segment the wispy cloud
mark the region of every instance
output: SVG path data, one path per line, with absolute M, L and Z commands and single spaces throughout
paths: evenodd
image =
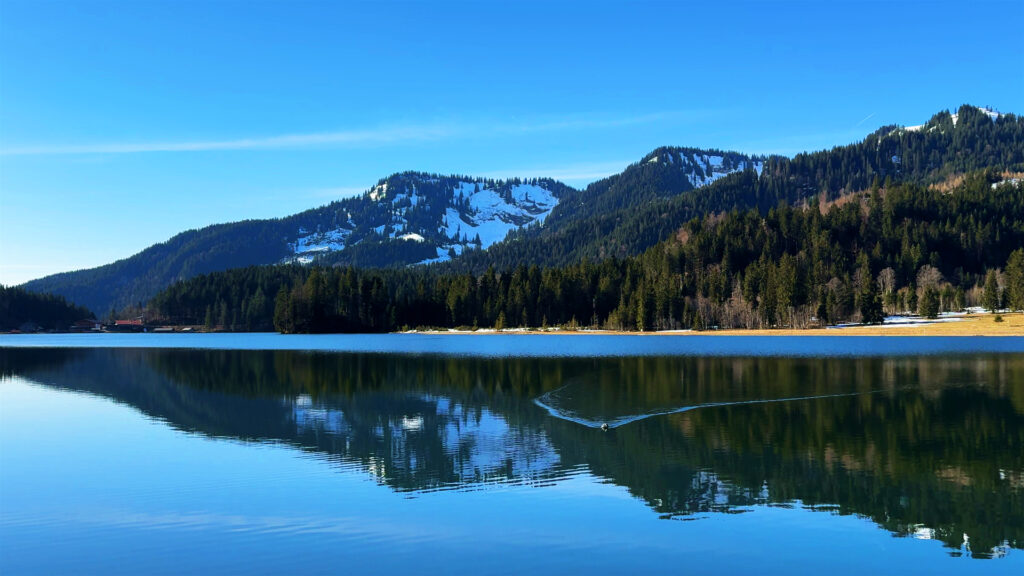
M 217 140 L 128 142 L 112 143 L 51 144 L 15 146 L 0 149 L 0 155 L 10 156 L 29 155 L 120 154 L 175 152 L 232 151 L 311 148 L 335 146 L 374 146 L 414 142 L 426 142 L 499 135 L 607 129 L 659 122 L 706 118 L 712 111 L 674 111 L 618 117 L 581 117 L 555 121 L 532 119 L 517 121 L 446 122 L 431 124 L 417 124 L 315 133 L 303 133 Z
M 65 145 L 48 145 L 7 148 L 0 150 L 1 155 L 112 154 L 122 154 L 156 152 L 187 152 L 274 149 L 313 147 L 329 145 L 376 145 L 407 141 L 428 141 L 442 139 L 453 135 L 453 129 L 442 126 L 408 126 L 375 129 L 301 134 L 293 134 L 241 139 L 171 142 L 100 143 Z

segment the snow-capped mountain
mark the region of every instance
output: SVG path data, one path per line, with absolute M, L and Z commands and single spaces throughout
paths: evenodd
M 371 246 L 376 251 L 387 245 L 396 263 L 412 264 L 444 261 L 467 250 L 484 249 L 505 238 L 510 231 L 533 225 L 541 225 L 557 204 L 561 196 L 572 189 L 553 180 L 543 179 L 507 181 L 406 172 L 385 178 L 359 197 L 337 202 L 318 210 L 308 218 L 300 218 L 287 240 L 290 253 L 281 260 L 288 262 L 309 263 L 321 260 L 334 262 L 347 259 L 341 253 L 352 251 L 354 256 Z

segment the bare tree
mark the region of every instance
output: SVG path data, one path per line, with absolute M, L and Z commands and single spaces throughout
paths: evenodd
M 881 293 L 885 295 L 891 295 L 896 289 L 896 275 L 894 269 L 890 267 L 888 267 L 880 271 L 877 279 L 878 285 Z
M 917 276 L 917 287 L 919 291 L 923 290 L 926 288 L 939 288 L 944 281 L 944 279 L 940 271 L 935 267 L 928 265 L 923 265 L 919 270 Z
M 899 311 L 898 308 L 896 293 L 896 274 L 892 267 L 887 267 L 880 272 L 878 276 L 877 281 L 882 298 L 884 311 L 891 314 Z

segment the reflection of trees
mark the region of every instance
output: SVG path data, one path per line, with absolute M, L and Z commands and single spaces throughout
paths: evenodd
M 660 513 L 671 515 L 736 508 L 766 501 L 836 505 L 841 513 L 859 513 L 900 536 L 920 531 L 921 525 L 950 546 L 959 546 L 966 532 L 976 553 L 1006 542 L 1017 548 L 1024 543 L 1024 363 L 1021 356 L 832 359 L 713 358 L 496 359 L 287 352 L 164 350 L 6 350 L 0 350 L 0 373 L 22 375 L 40 382 L 109 396 L 184 429 L 217 436 L 284 441 L 375 474 L 381 482 L 400 490 L 420 490 L 495 481 L 527 482 L 555 478 L 579 463 L 625 487 Z M 697 405 L 852 393 L 857 395 L 795 401 L 706 407 L 635 422 L 607 433 L 549 417 L 532 399 L 547 393 L 573 414 L 606 419 Z
M 1020 409 L 1024 388 L 1024 358 L 1003 356 L 965 359 L 708 359 L 682 360 L 680 381 L 690 390 L 665 392 L 692 398 L 691 404 L 723 401 L 728 394 L 759 399 L 857 391 L 880 391 L 852 396 L 790 402 L 744 404 L 701 409 L 636 422 L 593 440 L 593 431 L 582 428 L 552 428 L 555 446 L 578 445 L 588 448 L 580 457 L 597 473 L 611 477 L 664 514 L 683 514 L 762 502 L 801 501 L 808 505 L 837 504 L 841 512 L 864 514 L 895 533 L 908 536 L 923 524 L 947 545 L 958 547 L 967 533 L 977 556 L 1005 542 L 1016 548 L 1024 543 L 1024 410 Z M 624 401 L 628 406 L 642 404 L 634 397 Z M 630 385 L 618 389 L 630 396 Z

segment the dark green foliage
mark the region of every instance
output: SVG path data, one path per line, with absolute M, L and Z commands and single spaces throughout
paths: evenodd
M 378 332 L 414 327 L 583 325 L 635 330 L 688 328 L 801 326 L 852 321 L 881 322 L 882 308 L 876 280 L 884 269 L 891 276 L 892 290 L 907 294 L 911 310 L 917 308 L 916 284 L 945 277 L 967 286 L 1007 262 L 1012 248 L 1024 244 L 1024 197 L 1020 185 L 991 187 L 984 174 L 976 174 L 948 193 L 912 185 L 900 185 L 830 209 L 777 207 L 762 216 L 754 209 L 689 221 L 671 240 L 658 244 L 640 256 L 548 268 L 519 266 L 499 272 L 492 268 L 478 275 L 425 268 L 374 270 L 288 266 L 241 269 L 202 277 L 170 287 L 151 302 L 149 316 L 175 322 L 199 324 L 210 310 L 228 321 L 219 323 L 231 329 L 275 329 L 286 332 Z M 939 312 L 939 289 L 930 283 L 924 292 L 935 299 L 935 314 Z
M 861 302 L 860 307 L 862 323 L 867 324 L 881 324 L 885 317 L 881 299 L 873 282 L 868 284 L 869 288 L 861 293 Z
M 939 313 L 939 292 L 934 288 L 929 286 L 924 291 L 922 296 L 919 301 L 918 312 L 920 316 L 931 319 L 937 318 Z
M 984 308 L 994 313 L 1000 308 L 1000 294 L 997 275 L 995 270 L 990 270 L 987 275 L 984 287 L 982 303 Z
M 1004 294 L 1004 306 L 1011 310 L 1020 310 L 1024 309 L 1024 247 L 1014 251 L 1008 259 L 1004 274 L 1006 284 Z
M 93 313 L 83 307 L 71 305 L 62 297 L 49 294 L 39 294 L 16 287 L 5 287 L 0 284 L 0 330 L 6 331 L 19 328 L 25 324 L 33 324 L 42 329 L 51 330 L 65 330 L 78 320 L 93 318 Z

